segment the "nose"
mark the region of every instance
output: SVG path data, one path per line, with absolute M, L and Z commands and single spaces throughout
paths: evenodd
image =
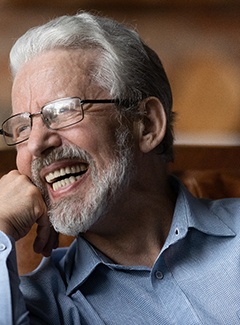
M 46 125 L 44 124 L 42 119 L 41 116 L 36 114 L 33 119 L 31 132 L 28 140 L 27 147 L 28 145 L 28 150 L 34 158 L 35 157 L 40 157 L 46 154 L 47 154 L 48 151 L 61 145 L 62 143 L 61 137 L 60 137 L 59 133 L 55 130 L 48 129 Z

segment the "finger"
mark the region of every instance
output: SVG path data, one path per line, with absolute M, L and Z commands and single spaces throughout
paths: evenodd
M 46 245 L 47 241 L 49 240 L 50 232 L 51 225 L 49 220 L 48 219 L 47 215 L 43 215 L 36 221 L 38 225 L 37 228 L 37 235 L 34 244 L 34 248 L 35 252 L 40 253 L 41 253 Z
M 48 240 L 41 253 L 45 256 L 50 256 L 53 249 L 57 248 L 58 247 L 59 239 L 59 234 L 55 231 L 53 227 L 51 227 L 50 232 L 49 240 Z
M 34 250 L 36 253 L 40 253 L 44 255 L 45 256 L 49 256 L 51 253 L 52 249 L 57 248 L 58 244 L 58 234 L 51 225 L 49 221 L 47 223 L 38 225 L 37 230 L 37 236 L 34 243 Z
M 34 186 L 27 176 L 19 174 L 18 170 L 14 170 L 3 176 L 0 181 L 1 186 L 0 197 L 0 229 L 17 240 L 25 236 L 31 228 L 34 223 L 43 216 L 47 214 L 47 208 L 38 187 Z

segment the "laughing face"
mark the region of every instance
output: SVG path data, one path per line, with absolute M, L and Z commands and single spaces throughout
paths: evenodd
M 112 104 L 101 104 L 91 105 L 87 104 L 84 108 L 84 119 L 79 123 L 57 131 L 48 129 L 38 114 L 33 119 L 32 130 L 29 139 L 17 146 L 17 165 L 20 172 L 30 177 L 42 192 L 49 210 L 50 220 L 57 231 L 72 235 L 87 231 L 99 218 L 107 212 L 126 186 L 133 174 L 132 149 L 133 140 L 128 127 L 121 126 L 118 114 Z M 90 61 L 95 58 L 84 51 L 80 57 L 79 51 L 72 51 L 57 50 L 47 52 L 26 63 L 19 71 L 14 82 L 12 96 L 14 114 L 28 111 L 32 113 L 39 112 L 42 106 L 51 101 L 62 98 L 73 96 L 78 96 L 84 99 L 104 99 L 109 98 L 105 92 L 92 83 L 87 73 Z

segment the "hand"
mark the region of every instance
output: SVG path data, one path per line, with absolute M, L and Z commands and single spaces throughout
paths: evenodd
M 46 256 L 50 255 L 52 248 L 56 248 L 58 243 L 58 236 L 50 224 L 47 213 L 47 208 L 39 190 L 31 181 L 27 176 L 20 174 L 16 169 L 1 177 L 0 184 L 0 230 L 11 236 L 16 240 L 17 240 L 23 237 L 28 233 L 35 222 L 38 224 L 37 236 L 34 245 L 35 252 L 41 253 Z

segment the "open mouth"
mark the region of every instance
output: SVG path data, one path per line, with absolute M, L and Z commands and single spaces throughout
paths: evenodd
M 51 185 L 54 191 L 56 191 L 60 188 L 62 188 L 68 186 L 72 184 L 81 178 L 83 174 L 85 174 L 88 169 L 88 165 L 84 163 L 82 163 L 72 166 L 68 166 L 64 168 L 61 168 L 52 172 L 51 172 L 45 176 L 45 180 Z

